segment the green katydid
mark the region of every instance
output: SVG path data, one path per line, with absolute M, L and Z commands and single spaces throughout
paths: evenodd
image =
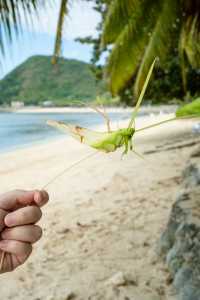
M 140 106 L 153 70 L 156 60 L 156 58 L 151 66 L 144 85 L 139 98 L 137 102 L 136 106 L 129 124 L 127 128 L 121 129 L 115 131 L 111 131 L 110 126 L 110 121 L 108 117 L 105 112 L 101 112 L 99 109 L 95 108 L 96 111 L 103 115 L 104 119 L 105 118 L 108 130 L 107 132 L 97 132 L 82 127 L 64 123 L 65 122 L 48 121 L 47 123 L 51 126 L 55 127 L 68 133 L 76 139 L 82 143 L 84 143 L 97 150 L 102 151 L 108 153 L 116 151 L 119 148 L 123 146 L 125 147 L 123 154 L 127 154 L 129 150 L 134 151 L 132 141 L 133 136 L 136 131 L 134 126 L 133 126 Z
M 110 130 L 110 121 L 105 111 L 103 112 L 97 108 L 93 108 L 105 118 L 107 127 L 107 132 L 98 132 L 78 126 L 73 125 L 62 122 L 53 121 L 51 120 L 47 122 L 49 125 L 59 129 L 68 133 L 73 137 L 79 141 L 79 142 L 84 143 L 97 150 L 108 153 L 115 151 L 123 146 L 125 147 L 123 154 L 127 154 L 130 150 L 136 153 L 134 149 L 132 140 L 135 133 L 152 127 L 158 126 L 164 123 L 170 122 L 180 118 L 171 118 L 167 120 L 136 130 L 135 127 L 135 119 L 137 115 L 145 93 L 155 65 L 157 59 L 155 59 L 152 64 L 149 71 L 143 87 L 130 121 L 128 127 L 114 131 Z

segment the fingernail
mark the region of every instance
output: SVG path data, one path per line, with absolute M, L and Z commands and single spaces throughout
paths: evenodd
M 15 219 L 11 216 L 7 215 L 5 218 L 5 222 L 6 226 L 11 227 L 13 225 L 15 225 Z
M 40 192 L 38 191 L 36 191 L 34 197 L 35 202 L 41 201 L 40 200 Z
M 49 194 L 44 190 L 42 190 L 42 195 L 44 200 L 47 201 L 49 200 Z
M 43 191 L 41 191 L 37 193 L 36 196 L 35 201 L 39 206 L 43 204 L 44 200 L 44 196 Z
M 41 192 L 37 194 L 35 198 L 35 202 L 40 206 L 46 204 L 47 200 L 48 202 L 49 197 L 47 192 L 43 190 L 41 191 L 39 191 Z

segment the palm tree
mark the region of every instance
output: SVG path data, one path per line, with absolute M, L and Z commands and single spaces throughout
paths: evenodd
M 151 63 L 155 57 L 159 57 L 162 63 L 164 63 L 170 48 L 174 41 L 178 36 L 177 47 L 179 51 L 182 71 L 183 85 L 186 91 L 186 72 L 188 63 L 195 68 L 200 68 L 200 0 L 113 0 L 109 6 L 104 26 L 102 42 L 103 47 L 112 45 L 107 65 L 107 75 L 112 93 L 117 94 L 129 83 L 133 76 L 137 74 L 134 86 L 134 92 L 137 97 L 142 87 Z
M 55 1 L 53 0 L 50 1 L 46 0 L 0 0 L 0 49 L 4 55 L 5 53 L 5 44 L 7 41 L 10 42 L 12 41 L 14 35 L 18 35 L 22 30 L 21 22 L 22 24 L 22 18 L 26 19 L 27 23 L 31 23 L 33 14 L 38 14 L 41 8 Z M 56 37 L 54 55 L 54 59 L 60 54 L 62 33 L 64 22 L 65 15 L 67 14 L 67 10 L 68 0 L 60 0 L 60 12 L 58 18 L 58 23 Z
M 21 24 L 22 22 L 22 17 L 26 18 L 27 21 L 31 21 L 31 16 L 34 11 L 37 12 L 40 6 L 44 4 L 42 0 L 1 0 L 0 3 L 0 47 L 3 54 L 4 54 L 5 49 L 4 48 L 5 44 L 7 41 L 11 42 L 14 34 L 18 35 L 22 28 Z
M 54 54 L 52 61 L 54 63 L 56 63 L 57 59 L 60 55 L 61 50 L 62 38 L 64 24 L 65 18 L 68 12 L 68 6 L 69 0 L 61 0 L 60 5 L 59 17 L 58 18 L 57 30 L 55 43 Z

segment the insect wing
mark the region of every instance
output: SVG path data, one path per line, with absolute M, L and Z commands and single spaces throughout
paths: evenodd
M 74 138 L 80 142 L 89 145 L 91 145 L 96 142 L 100 141 L 104 139 L 108 136 L 108 133 L 98 132 L 75 125 L 69 124 L 62 122 L 52 121 L 48 121 L 47 124 L 60 130 L 71 135 Z

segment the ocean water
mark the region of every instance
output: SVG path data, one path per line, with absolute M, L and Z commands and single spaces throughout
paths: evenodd
M 13 150 L 21 147 L 28 146 L 34 143 L 43 142 L 64 135 L 64 133 L 58 131 L 51 127 L 46 125 L 46 121 L 50 119 L 68 122 L 87 127 L 91 128 L 97 125 L 103 124 L 104 120 L 98 114 L 90 112 L 92 113 L 31 113 L 24 114 L 14 113 L 0 113 L 0 152 L 5 152 Z M 115 113 L 110 113 L 109 115 L 112 121 L 130 118 L 130 113 L 126 112 L 121 113 L 117 112 Z

